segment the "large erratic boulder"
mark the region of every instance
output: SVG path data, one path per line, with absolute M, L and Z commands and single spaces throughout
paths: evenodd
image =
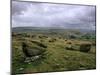
M 41 55 L 47 50 L 44 48 L 42 48 L 38 46 L 35 46 L 35 45 L 31 43 L 32 44 L 25 42 L 23 42 L 22 45 L 22 50 L 25 56 L 27 57 L 31 57 L 39 55 Z
M 90 43 L 84 42 L 86 43 L 81 43 L 77 45 L 73 44 L 68 45 L 64 48 L 66 48 L 66 50 L 70 50 L 83 52 L 89 52 L 91 49 L 92 44 Z
M 91 43 L 84 43 L 80 45 L 80 51 L 83 52 L 89 52 L 91 49 Z

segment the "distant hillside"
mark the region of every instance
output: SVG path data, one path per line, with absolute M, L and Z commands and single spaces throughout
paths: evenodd
M 83 29 L 67 29 L 59 28 L 45 27 L 13 27 L 12 30 L 12 32 L 45 32 L 43 31 L 48 32 L 46 31 L 53 32 L 60 32 L 65 31 L 69 32 L 68 31 L 73 32 L 76 31 L 74 32 L 78 31 L 84 33 L 86 32 L 91 33 L 95 33 L 95 30 L 91 30 Z

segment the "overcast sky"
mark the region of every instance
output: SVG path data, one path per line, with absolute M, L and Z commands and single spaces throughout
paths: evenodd
M 21 27 L 25 26 L 40 27 L 53 27 L 68 28 L 89 29 L 93 29 L 94 31 L 95 27 L 95 15 L 96 11 L 95 10 L 95 6 L 91 6 L 79 5 L 74 5 L 62 4 L 58 4 L 44 3 L 28 2 L 19 2 L 13 1 L 12 4 L 12 27 Z

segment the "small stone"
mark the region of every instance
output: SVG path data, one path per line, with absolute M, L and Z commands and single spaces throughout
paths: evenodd
M 23 62 L 29 63 L 27 62 L 30 62 L 30 59 L 26 58 L 27 59 Z
M 32 64 L 30 62 L 27 64 Z
M 63 56 L 64 59 L 68 60 L 69 58 L 69 56 Z
M 30 59 L 33 61 L 34 61 L 40 58 L 40 56 L 35 56 Z
M 56 64 L 56 66 L 60 66 L 60 64 Z
M 35 60 L 40 58 L 40 56 L 35 56 L 34 58 Z
M 18 70 L 23 70 L 25 68 L 21 68 Z

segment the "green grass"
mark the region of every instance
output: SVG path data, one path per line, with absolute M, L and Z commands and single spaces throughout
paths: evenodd
M 86 41 L 79 39 L 80 40 L 76 39 L 67 39 L 67 42 L 64 38 L 58 39 L 60 38 L 56 37 L 55 36 L 56 40 L 55 42 L 49 42 L 50 38 L 51 39 L 55 37 L 50 37 L 50 36 L 47 38 L 38 38 L 38 33 L 35 38 L 29 38 L 27 37 L 23 39 L 25 40 L 29 40 L 27 41 L 34 40 L 40 42 L 41 42 L 41 39 L 43 44 L 47 45 L 46 51 L 45 53 L 45 57 L 40 59 L 33 62 L 27 63 L 24 62 L 23 57 L 24 57 L 21 46 L 21 42 L 24 40 L 18 37 L 13 36 L 12 45 L 13 48 L 12 49 L 13 54 L 12 55 L 12 72 L 16 74 L 26 73 L 30 73 L 45 72 L 63 71 L 82 70 L 91 69 L 95 69 L 96 67 L 96 63 L 95 46 L 92 46 L 91 51 L 87 53 L 81 52 L 78 50 L 67 50 L 65 47 L 69 45 L 70 45 L 70 44 L 66 43 L 70 41 L 72 46 L 73 45 L 75 45 L 75 47 L 79 45 L 80 43 L 87 42 L 91 42 L 87 40 Z M 20 68 L 23 68 L 21 71 Z

